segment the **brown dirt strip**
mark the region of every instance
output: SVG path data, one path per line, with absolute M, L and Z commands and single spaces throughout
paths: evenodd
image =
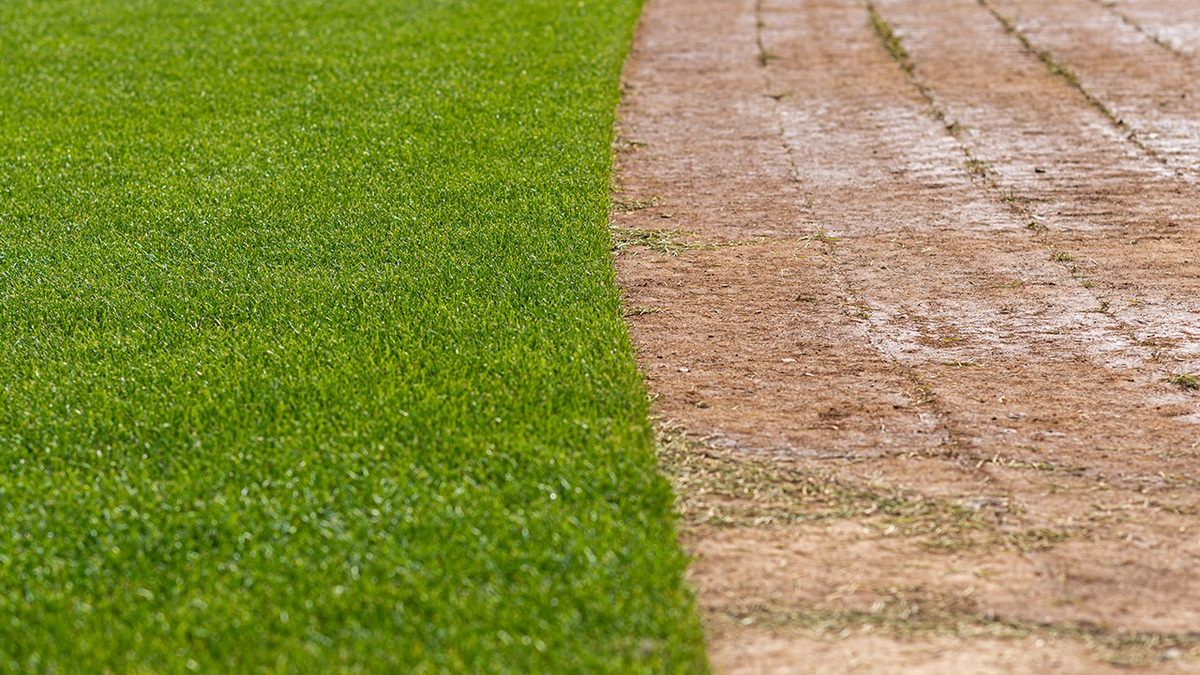
M 1200 369 L 1199 221 L 1190 98 L 1174 90 L 1194 78 L 1193 33 L 1165 36 L 1146 4 L 1077 1 L 1043 4 L 1032 0 L 650 0 L 627 70 L 613 224 L 631 328 L 664 427 L 662 463 L 680 493 L 685 545 L 697 556 L 691 572 L 706 620 L 714 665 L 723 672 L 1098 672 L 1130 665 L 1185 671 L 1200 667 L 1199 521 L 1200 395 L 1168 379 Z

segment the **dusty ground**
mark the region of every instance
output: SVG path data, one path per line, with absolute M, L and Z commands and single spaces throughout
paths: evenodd
M 1200 673 L 1200 392 L 1186 375 L 1200 372 L 1200 5 L 1187 0 L 649 0 L 625 77 L 613 226 L 631 328 L 663 425 L 661 463 L 678 488 L 695 584 L 718 672 L 1101 672 L 1131 668 Z

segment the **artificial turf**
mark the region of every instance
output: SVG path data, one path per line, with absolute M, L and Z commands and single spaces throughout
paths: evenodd
M 682 576 L 686 561 L 674 539 L 670 489 L 656 473 L 644 398 L 620 315 L 606 229 L 612 124 L 620 66 L 640 4 L 637 0 L 8 0 L 0 4 L 0 670 L 139 671 L 694 671 L 705 667 L 699 627 Z

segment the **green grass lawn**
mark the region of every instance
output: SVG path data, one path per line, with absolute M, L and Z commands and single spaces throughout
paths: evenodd
M 688 671 L 705 668 L 699 627 L 682 576 L 686 561 L 675 542 L 669 488 L 656 473 L 645 402 L 622 321 L 608 250 L 609 147 L 619 72 L 639 0 L 5 0 L 0 15 L 0 670 L 137 671 Z

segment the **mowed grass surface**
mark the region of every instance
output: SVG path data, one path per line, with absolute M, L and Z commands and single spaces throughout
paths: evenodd
M 669 488 L 656 474 L 644 400 L 621 319 L 608 252 L 609 145 L 619 69 L 638 8 L 638 0 L 172 0 L 6 0 L 0 14 L 0 669 L 98 671 L 422 670 L 431 671 L 692 671 L 705 667 L 699 628 L 681 578 L 686 561 L 675 544 Z

